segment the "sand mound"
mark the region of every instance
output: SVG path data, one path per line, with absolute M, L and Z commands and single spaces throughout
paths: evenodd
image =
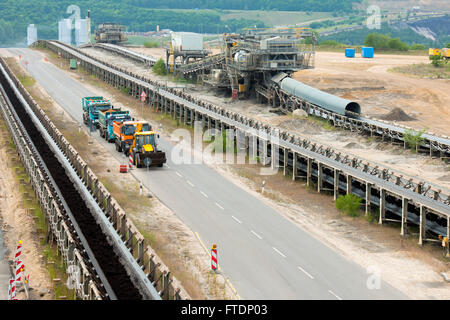
M 360 145 L 354 142 L 351 142 L 347 144 L 343 147 L 345 148 L 352 149 L 362 149 L 364 148 Z
M 398 108 L 394 108 L 392 111 L 382 116 L 380 116 L 380 119 L 391 121 L 410 121 L 417 120 L 405 113 L 402 109 Z

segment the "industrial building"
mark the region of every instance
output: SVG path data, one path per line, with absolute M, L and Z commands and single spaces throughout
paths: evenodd
M 72 43 L 72 19 L 63 19 L 58 22 L 58 39 L 59 41 L 69 45 Z
M 188 77 L 195 77 L 203 82 L 217 88 L 224 88 L 230 90 L 234 99 L 255 94 L 257 99 L 265 99 L 275 105 L 276 96 L 273 89 L 274 82 L 272 78 L 280 74 L 289 76 L 298 70 L 314 68 L 314 58 L 316 37 L 310 28 L 279 28 L 277 29 L 249 29 L 240 34 L 224 34 L 222 42 L 222 52 L 208 57 L 196 62 L 177 66 L 175 58 L 175 65 L 178 69 L 173 72 Z
M 177 65 L 183 66 L 194 62 L 200 60 L 204 59 L 211 53 L 203 48 L 203 35 L 189 32 L 171 32 L 171 42 L 169 48 L 166 48 L 166 64 L 169 68 L 169 72 L 176 74 L 177 72 Z
M 30 24 L 27 28 L 27 46 L 31 46 L 30 45 L 38 40 L 37 35 L 37 29 L 34 24 Z
M 88 19 L 76 19 L 75 22 L 75 42 L 76 46 L 80 46 L 81 45 L 89 42 L 90 33 L 88 27 Z
M 98 43 L 112 43 L 114 44 L 123 42 L 127 40 L 127 39 L 124 33 L 125 29 L 125 26 L 120 25 L 113 23 L 103 23 L 99 24 L 95 31 L 95 38 Z

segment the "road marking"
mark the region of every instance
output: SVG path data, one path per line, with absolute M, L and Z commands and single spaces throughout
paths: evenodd
M 332 291 L 330 290 L 327 291 L 334 296 L 339 300 L 344 300 L 341 298 Z
M 182 176 L 177 170 L 176 173 L 179 177 L 183 177 Z
M 234 292 L 236 296 L 239 299 L 237 300 L 241 300 L 241 298 L 237 292 L 237 291 L 231 282 L 227 276 L 226 281 Z
M 251 229 L 251 233 L 252 233 L 258 238 L 261 240 L 262 240 L 262 237 L 252 230 Z
M 187 182 L 191 187 L 195 187 L 188 179 Z
M 221 209 L 221 210 L 225 210 L 224 209 L 221 205 L 216 202 L 215 201 L 215 205 Z
M 300 270 L 304 273 L 309 277 L 312 279 L 314 279 L 314 277 L 305 270 L 299 266 L 298 265 L 299 270 Z
M 231 217 L 240 224 L 242 224 L 242 222 L 234 216 Z
M 165 165 L 166 167 L 170 169 L 170 166 L 166 164 Z
M 208 195 L 206 194 L 202 191 L 199 192 L 205 197 L 208 198 Z
M 286 258 L 286 256 L 276 248 L 274 246 L 273 249 L 283 257 Z

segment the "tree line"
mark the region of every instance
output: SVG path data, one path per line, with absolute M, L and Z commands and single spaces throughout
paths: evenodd
M 174 31 L 188 31 L 202 33 L 213 33 L 236 32 L 244 28 L 256 27 L 260 28 L 266 26 L 262 21 L 245 19 L 233 19 L 225 21 L 221 21 L 221 13 L 215 10 L 195 10 L 187 11 L 152 9 L 134 5 L 131 0 L 120 1 L 100 0 L 93 1 L 81 0 L 64 0 L 46 1 L 44 5 L 41 0 L 2 0 L 0 4 L 0 45 L 11 45 L 26 42 L 26 31 L 28 24 L 35 24 L 38 30 L 38 39 L 56 39 L 58 35 L 58 21 L 63 18 L 69 18 L 71 14 L 65 12 L 69 5 L 77 5 L 81 8 L 80 17 L 85 18 L 87 14 L 87 10 L 91 10 L 92 27 L 102 22 L 114 22 L 126 26 L 127 31 L 144 32 L 155 30 L 157 25 L 162 29 L 170 29 Z
M 267 26 L 261 21 L 257 20 L 241 19 L 221 20 L 222 10 L 276 10 L 299 11 L 346 12 L 352 11 L 352 4 L 361 0 L 281 0 L 277 1 L 265 0 L 230 0 L 226 1 L 212 0 L 168 0 L 164 1 L 154 0 L 124 0 L 120 1 L 104 0 L 55 0 L 51 1 L 31 0 L 1 0 L 0 5 L 0 45 L 10 45 L 26 41 L 26 28 L 28 24 L 35 24 L 38 29 L 38 38 L 43 39 L 55 39 L 58 35 L 58 27 L 57 20 L 71 16 L 66 11 L 69 5 L 78 5 L 81 10 L 81 18 L 86 17 L 87 9 L 91 10 L 92 26 L 104 22 L 115 22 L 125 25 L 128 31 L 144 32 L 156 29 L 157 24 L 162 29 L 171 29 L 175 31 L 187 31 L 203 33 L 213 33 L 236 32 L 244 28 L 255 27 L 261 28 Z M 191 10 L 187 11 L 162 9 L 197 9 L 213 9 L 211 10 Z
M 320 37 L 320 41 L 332 40 L 349 45 L 358 45 L 365 44 L 366 39 L 369 35 L 374 33 L 387 36 L 389 38 L 377 36 L 370 36 L 369 39 L 372 45 L 385 49 L 389 49 L 390 47 L 394 47 L 399 50 L 407 48 L 396 41 L 391 40 L 390 44 L 388 43 L 390 39 L 398 38 L 408 46 L 410 47 L 419 44 L 427 48 L 430 47 L 436 47 L 440 48 L 450 41 L 450 36 L 444 34 L 438 35 L 436 41 L 427 38 L 422 35 L 418 34 L 409 28 L 402 29 L 400 28 L 394 28 L 390 26 L 385 22 L 383 22 L 380 29 L 376 30 L 371 30 L 366 27 L 357 30 L 345 31 L 330 35 Z
M 130 3 L 136 6 L 150 8 L 183 9 L 211 9 L 234 10 L 268 10 L 291 11 L 331 12 L 336 11 L 348 12 L 353 11 L 353 4 L 362 2 L 360 0 L 280 0 L 275 1 L 271 0 L 230 0 L 226 1 L 220 0 L 186 0 L 182 1 L 178 0 L 167 0 L 163 1 L 157 0 L 131 0 Z

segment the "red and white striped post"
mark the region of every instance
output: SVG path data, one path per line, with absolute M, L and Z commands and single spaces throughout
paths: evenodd
M 211 267 L 213 271 L 216 271 L 218 269 L 217 254 L 217 245 L 215 244 L 213 244 L 211 250 Z
M 24 266 L 23 262 L 21 260 L 17 260 L 16 268 L 15 273 L 15 281 L 21 281 L 21 276 L 23 276 Z
M 15 286 L 15 281 L 14 279 L 10 279 L 9 282 L 8 296 L 8 300 L 15 300 L 15 290 L 16 284 Z
M 16 264 L 19 259 L 22 252 L 22 242 L 23 241 L 19 240 L 19 243 L 16 249 L 14 260 L 14 261 Z
M 129 167 L 131 170 L 133 163 L 133 159 L 132 154 L 130 154 L 129 159 Z

